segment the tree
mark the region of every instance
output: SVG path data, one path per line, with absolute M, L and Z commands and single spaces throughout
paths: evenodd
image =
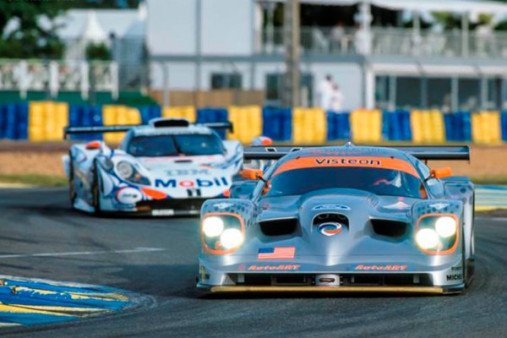
M 61 1 L 33 0 L 27 1 L 0 0 L 0 32 L 4 32 L 0 42 L 0 58 L 45 58 L 56 59 L 61 58 L 63 51 L 63 45 L 58 37 L 56 33 L 57 28 L 54 24 L 54 19 L 64 11 L 64 6 L 65 2 Z M 10 20 L 16 20 L 18 24 L 17 29 L 5 33 L 5 29 Z M 46 17 L 51 24 L 49 26 L 41 24 L 40 17 Z

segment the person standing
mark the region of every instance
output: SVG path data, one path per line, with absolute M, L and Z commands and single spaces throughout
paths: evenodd
M 331 104 L 333 92 L 333 87 L 334 85 L 333 80 L 331 75 L 327 75 L 325 79 L 321 82 L 319 86 L 320 106 L 323 110 L 327 111 L 331 109 Z
M 331 99 L 331 108 L 330 110 L 337 113 L 342 111 L 343 109 L 344 97 L 342 92 L 338 84 L 333 84 Z

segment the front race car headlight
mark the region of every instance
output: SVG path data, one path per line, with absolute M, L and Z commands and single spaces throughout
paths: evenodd
M 133 176 L 135 171 L 134 167 L 133 166 L 130 162 L 124 161 L 120 161 L 117 165 L 117 170 L 121 177 L 125 179 L 127 179 Z
M 216 255 L 222 255 L 231 253 L 238 249 L 244 242 L 244 221 L 240 215 L 232 213 L 207 213 L 203 219 L 202 224 L 202 242 L 204 251 Z
M 211 237 L 209 238 L 217 237 L 223 233 L 224 229 L 224 223 L 223 221 L 220 217 L 213 216 L 206 218 L 203 222 L 203 231 L 206 237 Z
M 440 244 L 438 235 L 436 231 L 431 229 L 422 229 L 417 232 L 416 237 L 416 241 L 418 245 L 422 248 L 426 250 L 435 248 Z
M 220 241 L 223 247 L 228 250 L 239 246 L 242 244 L 244 238 L 242 233 L 240 230 L 236 229 L 228 229 L 224 231 L 220 237 Z
M 442 255 L 449 254 L 455 251 L 458 243 L 459 232 L 458 231 L 458 218 L 452 214 L 431 214 L 421 216 L 417 222 L 415 237 L 416 244 L 425 252 L 429 254 L 438 254 Z
M 444 238 L 447 238 L 455 235 L 457 226 L 456 220 L 452 217 L 447 216 L 443 216 L 438 218 L 435 223 L 435 228 L 438 235 Z
M 121 161 L 116 164 L 116 170 L 120 177 L 125 180 L 131 183 L 143 185 L 150 185 L 150 180 L 146 177 L 139 173 L 133 164 L 127 161 Z

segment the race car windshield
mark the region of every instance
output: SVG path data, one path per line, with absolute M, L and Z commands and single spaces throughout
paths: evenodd
M 185 135 L 170 135 L 142 136 L 136 137 L 131 140 L 128 149 L 128 153 L 137 157 L 159 157 L 182 156 L 212 155 L 223 154 L 223 149 L 221 141 L 216 135 L 210 134 L 203 135 L 201 134 L 189 134 Z
M 282 172 L 274 177 L 271 182 L 271 186 L 266 196 L 271 197 L 297 195 L 301 195 L 312 191 L 324 189 L 340 188 L 357 189 L 370 192 L 377 195 L 410 197 L 411 198 L 421 198 L 420 190 L 421 182 L 419 178 L 405 172 L 396 170 L 376 168 L 346 167 L 321 167 L 319 168 L 312 168 L 296 169 Z

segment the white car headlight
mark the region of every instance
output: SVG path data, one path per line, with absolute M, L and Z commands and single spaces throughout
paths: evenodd
M 220 237 L 220 242 L 221 244 L 226 250 L 231 249 L 237 247 L 241 245 L 244 239 L 243 235 L 241 231 L 237 229 L 228 229 L 224 231 Z
M 219 217 L 213 216 L 210 217 L 208 217 L 203 221 L 202 228 L 205 235 L 205 236 L 210 237 L 216 237 L 223 233 L 224 231 L 224 224 L 223 220 Z
M 435 223 L 435 229 L 439 236 L 443 238 L 447 238 L 452 236 L 456 234 L 456 230 L 457 226 L 456 220 L 452 217 L 447 216 L 443 216 L 443 217 L 438 218 Z
M 126 161 L 120 161 L 117 165 L 117 170 L 120 175 L 124 178 L 129 178 L 133 176 L 135 171 L 135 170 L 132 164 Z
M 439 236 L 435 230 L 431 229 L 422 229 L 417 232 L 416 237 L 416 239 L 415 237 L 417 243 L 421 248 L 426 250 L 435 248 L 439 245 L 440 241 L 439 240 Z

